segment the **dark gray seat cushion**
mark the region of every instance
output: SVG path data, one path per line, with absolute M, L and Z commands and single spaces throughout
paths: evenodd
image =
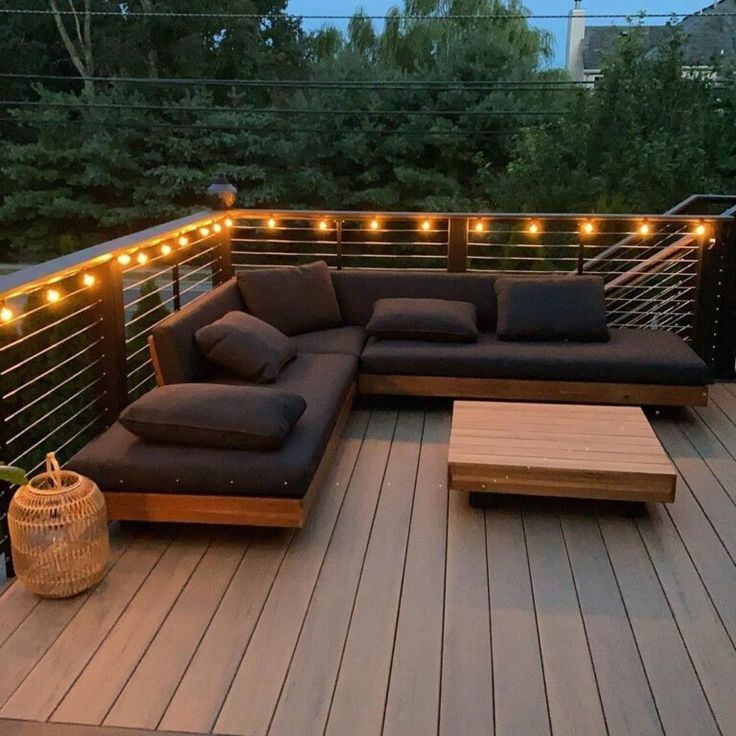
M 150 443 L 137 438 L 118 422 L 75 455 L 68 464 L 69 468 L 93 478 L 105 493 L 114 491 L 281 497 L 303 497 L 323 454 L 343 402 L 356 377 L 357 360 L 353 356 L 301 354 L 285 368 L 274 387 L 304 397 L 307 408 L 279 450 L 271 451 L 233 450 L 202 448 L 193 451 L 191 447 Z M 242 381 L 231 379 L 231 385 L 244 385 Z
M 368 335 L 380 339 L 399 340 L 403 339 L 448 342 L 474 342 L 478 336 L 476 307 L 469 302 L 439 299 L 417 298 L 383 298 L 376 302 L 372 317 L 366 328 Z
M 276 328 L 245 312 L 235 311 L 225 315 L 211 324 L 201 328 L 194 334 L 197 345 L 209 360 L 227 369 L 245 380 L 260 383 L 271 383 L 275 381 L 286 364 L 297 355 L 297 347 L 293 342 Z
M 564 343 L 502 342 L 493 333 L 481 333 L 477 343 L 463 344 L 447 344 L 410 341 L 393 341 L 369 340 L 361 359 L 361 372 L 376 374 L 413 375 L 540 380 L 579 381 L 673 385 L 705 385 L 711 379 L 708 367 L 681 338 L 669 331 L 612 329 L 609 342 Z
M 362 351 L 367 339 L 365 331 L 362 327 L 354 326 L 345 326 L 296 335 L 290 338 L 296 346 L 299 353 L 333 353 L 349 355 L 360 357 Z
M 295 335 L 338 326 L 343 322 L 327 264 L 323 260 L 303 266 L 259 269 L 239 272 L 237 276 L 238 284 L 249 312 L 280 330 L 287 335 Z
M 598 276 L 581 276 L 570 277 L 499 277 L 494 284 L 497 297 L 498 319 L 496 333 L 501 340 L 540 341 L 561 341 L 568 340 L 577 342 L 606 341 L 610 338 L 607 323 L 603 279 Z
M 495 275 L 482 273 L 417 272 L 394 270 L 346 270 L 331 272 L 344 324 L 366 326 L 371 319 L 376 301 L 383 298 L 432 298 L 470 302 L 476 306 L 479 330 L 495 331 L 496 319 L 496 296 L 494 291 Z
M 143 439 L 162 443 L 244 450 L 271 450 L 279 448 L 306 408 L 305 400 L 300 396 L 269 387 L 255 386 L 234 386 L 204 383 L 192 384 L 175 384 L 154 389 L 127 407 L 121 414 L 119 420 L 123 427 Z
M 195 334 L 197 330 L 214 322 L 231 311 L 244 310 L 244 303 L 234 278 L 204 295 L 164 320 L 152 330 L 162 377 L 166 384 L 198 381 L 203 380 L 210 370 L 207 360 L 195 343 Z

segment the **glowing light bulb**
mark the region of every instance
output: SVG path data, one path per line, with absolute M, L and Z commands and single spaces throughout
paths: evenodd
M 650 232 L 650 228 L 649 224 L 645 223 L 642 223 L 639 228 L 639 233 L 642 235 L 648 235 Z
M 208 227 L 201 227 L 199 231 L 200 235 L 203 237 L 209 236 L 210 232 L 210 231 Z
M 145 253 L 141 252 L 139 252 L 136 258 L 137 263 L 141 265 L 143 265 L 148 262 L 148 257 Z
M 165 244 L 161 246 L 160 251 L 163 256 L 168 256 L 172 252 L 172 248 L 169 244 Z
M 374 231 L 378 230 L 380 227 L 380 223 L 378 219 L 377 218 L 373 218 L 370 222 L 370 229 Z
M 222 227 L 219 223 L 215 223 L 213 226 L 213 231 L 216 233 L 220 233 L 222 229 Z
M 7 323 L 12 320 L 14 315 L 12 310 L 7 307 L 2 307 L 0 310 L 0 321 Z
M 327 220 L 323 219 L 321 221 L 320 219 L 318 226 L 319 230 L 324 231 L 328 230 L 328 224 Z
M 593 223 L 589 221 L 586 221 L 582 226 L 581 228 L 583 233 L 589 235 L 593 233 L 595 229 Z
M 535 235 L 539 233 L 540 229 L 539 224 L 535 222 L 533 222 L 529 225 L 528 230 L 528 232 L 533 235 Z
M 57 289 L 51 288 L 46 291 L 46 300 L 50 303 L 54 303 L 59 301 L 61 297 L 61 293 Z
M 131 260 L 131 258 L 129 254 L 121 254 L 117 259 L 118 263 L 121 265 L 126 266 L 130 264 Z
M 267 227 L 270 229 L 275 229 L 277 225 L 277 222 L 275 218 L 271 217 L 267 220 Z
M 483 222 L 479 221 L 475 223 L 475 228 L 474 228 L 477 233 L 481 233 L 485 231 L 485 226 Z
M 705 235 L 706 231 L 706 227 L 705 225 L 701 223 L 696 226 L 694 231 L 697 236 L 701 237 Z
M 422 230 L 426 232 L 430 230 L 431 228 L 431 222 L 428 220 L 424 220 L 421 225 Z
M 224 221 L 225 226 L 229 228 L 232 227 L 233 223 L 233 221 L 232 219 L 228 217 Z
M 85 287 L 93 287 L 96 282 L 95 276 L 89 273 L 85 273 L 82 277 L 82 282 Z
M 183 235 L 179 237 L 177 242 L 180 247 L 184 247 L 189 244 L 189 240 L 185 235 L 184 237 Z

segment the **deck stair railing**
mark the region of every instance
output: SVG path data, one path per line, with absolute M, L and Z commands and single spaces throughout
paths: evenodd
M 207 210 L 0 277 L 0 459 L 37 472 L 47 451 L 55 451 L 63 462 L 113 422 L 123 407 L 156 384 L 145 340 L 157 323 L 231 277 L 239 269 L 326 260 L 333 268 L 396 268 L 458 272 L 601 274 L 606 282 L 611 324 L 670 329 L 683 335 L 720 375 L 733 375 L 736 346 L 736 258 L 736 197 L 694 196 L 676 212 L 647 215 L 524 213 L 398 213 L 234 210 Z M 6 515 L 12 488 L 0 485 L 0 555 L 9 560 Z

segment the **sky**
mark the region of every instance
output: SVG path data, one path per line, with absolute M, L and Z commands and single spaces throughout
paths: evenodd
M 600 13 L 635 14 L 644 9 L 650 13 L 690 13 L 712 4 L 712 0 L 583 0 L 583 8 L 590 14 Z M 289 7 L 291 12 L 304 15 L 349 15 L 358 7 L 362 6 L 368 15 L 382 15 L 392 6 L 402 4 L 400 0 L 290 0 Z M 548 20 L 532 23 L 552 32 L 555 38 L 555 55 L 553 66 L 564 66 L 567 20 Z M 525 4 L 532 13 L 547 14 L 567 14 L 574 4 L 573 0 L 526 0 Z M 305 26 L 309 29 L 319 28 L 325 22 L 321 21 L 305 21 Z M 590 19 L 589 24 L 608 24 L 612 21 Z M 665 21 L 661 19 L 652 22 L 661 23 Z

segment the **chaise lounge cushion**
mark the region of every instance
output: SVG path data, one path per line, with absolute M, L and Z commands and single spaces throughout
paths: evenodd
M 503 340 L 536 341 L 606 341 L 610 338 L 607 323 L 603 280 L 597 276 L 551 277 L 500 277 L 495 283 L 498 313 L 497 336 Z
M 275 327 L 286 335 L 293 335 L 340 326 L 342 318 L 327 264 L 323 260 L 303 266 L 259 269 L 237 273 L 237 279 L 247 308 L 250 313 Z
M 234 310 L 211 324 L 201 328 L 195 334 L 195 339 L 199 347 L 209 360 L 246 380 L 258 383 L 271 383 L 276 380 L 284 366 L 297 355 L 297 347 L 289 338 L 272 326 L 245 312 Z
M 300 355 L 285 368 L 274 387 L 303 397 L 308 407 L 280 448 L 274 451 L 233 450 L 167 445 L 146 442 L 128 431 L 118 422 L 80 451 L 68 464 L 69 468 L 93 478 L 104 492 L 126 491 L 133 492 L 280 497 L 302 497 L 306 492 L 326 447 L 342 404 L 355 381 L 357 360 L 350 355 Z M 230 385 L 245 385 L 242 381 L 231 379 Z
M 346 326 L 316 331 L 294 336 L 290 338 L 297 349 L 299 353 L 313 353 L 328 354 L 335 353 L 360 357 L 367 338 L 365 331 L 361 326 Z
M 306 409 L 303 397 L 267 387 L 255 386 L 234 386 L 200 383 L 196 384 L 175 384 L 154 389 L 130 405 L 121 413 L 119 421 L 128 430 L 142 439 L 169 444 L 248 450 L 271 450 L 279 448 Z
M 477 340 L 477 316 L 476 307 L 469 302 L 439 299 L 415 298 L 384 298 L 377 301 L 374 307 L 373 315 L 366 328 L 367 334 L 378 339 L 401 340 L 415 340 L 449 342 L 473 342 Z
M 681 338 L 671 332 L 652 330 L 612 329 L 610 341 L 574 343 L 507 342 L 499 340 L 495 334 L 482 332 L 477 343 L 463 344 L 449 344 L 409 341 L 391 341 L 369 340 L 361 359 L 361 372 L 371 374 L 436 376 L 532 380 L 579 381 L 673 385 L 706 385 L 710 380 L 710 372 L 707 366 Z

